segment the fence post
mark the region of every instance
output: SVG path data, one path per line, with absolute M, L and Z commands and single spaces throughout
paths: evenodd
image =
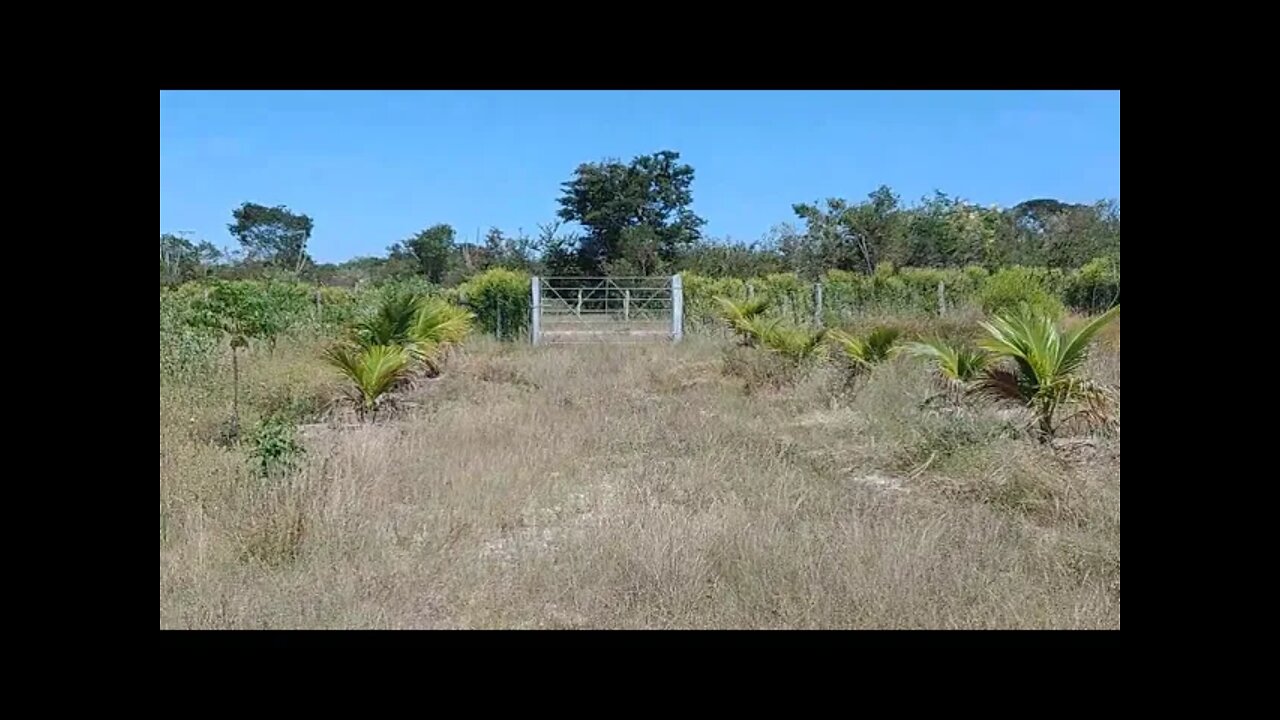
M 532 276 L 531 279 L 531 341 L 534 346 L 540 344 L 541 319 L 541 303 L 540 280 L 539 276 Z
M 631 296 L 631 291 L 629 288 L 624 290 L 623 304 L 624 316 L 624 321 L 629 322 L 630 317 L 629 314 L 629 308 Z
M 814 326 L 818 328 L 823 328 L 823 284 L 820 282 L 814 284 Z
M 754 284 L 749 281 L 746 286 L 747 296 L 749 300 L 754 298 L 755 291 Z
M 945 315 L 947 307 L 946 308 L 945 286 L 944 281 L 940 280 L 938 284 L 938 299 L 939 315 Z
M 682 340 L 683 334 L 683 299 L 682 278 L 679 274 L 671 276 L 672 310 L 672 331 L 673 341 L 678 342 Z

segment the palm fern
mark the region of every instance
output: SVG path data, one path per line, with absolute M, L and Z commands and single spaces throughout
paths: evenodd
M 991 357 L 982 350 L 964 346 L 953 346 L 940 339 L 928 339 L 923 341 L 908 343 L 902 346 L 902 352 L 911 356 L 927 358 L 934 361 L 939 375 L 948 383 L 966 384 L 977 380 L 988 365 Z
M 798 363 L 821 357 L 826 349 L 823 343 L 827 330 L 812 331 L 782 323 L 778 320 L 766 321 L 756 319 L 747 322 L 744 327 L 769 350 L 776 352 L 788 359 Z
M 998 316 L 980 325 L 990 335 L 979 343 L 980 347 L 998 358 L 1012 360 L 1011 366 L 989 368 L 978 381 L 976 391 L 996 399 L 1016 402 L 1030 408 L 1035 413 L 1041 440 L 1052 439 L 1056 428 L 1055 413 L 1067 404 L 1083 405 L 1083 414 L 1099 417 L 1107 403 L 1107 393 L 1105 389 L 1077 374 L 1087 357 L 1088 345 L 1097 332 L 1118 316 L 1121 308 L 1117 305 L 1101 315 L 1072 330 L 1062 331 L 1049 315 L 1023 307 L 1014 313 Z
M 325 355 L 327 362 L 341 372 L 352 383 L 351 392 L 361 418 L 372 411 L 375 416 L 378 400 L 404 377 L 410 366 L 410 353 L 401 345 L 374 345 L 366 347 L 344 343 L 340 343 L 327 348 Z
M 742 344 L 749 345 L 760 340 L 758 335 L 761 328 L 756 324 L 771 305 L 767 297 L 752 298 L 739 303 L 722 296 L 715 296 L 714 300 L 720 305 L 718 316 L 732 330 L 739 335 Z
M 373 312 L 357 320 L 352 329 L 352 336 L 356 343 L 363 347 L 401 345 L 408 345 L 413 341 L 412 337 L 416 319 L 422 304 L 422 296 L 412 292 L 403 292 L 384 298 Z
M 440 298 L 432 298 L 421 302 L 409 333 L 411 341 L 408 347 L 413 356 L 426 364 L 433 374 L 439 372 L 439 360 L 449 348 L 462 342 L 471 331 L 474 315 L 465 309 L 451 304 Z
M 832 330 L 828 335 L 841 352 L 847 366 L 851 371 L 860 372 L 868 370 L 875 365 L 887 360 L 893 353 L 901 331 L 897 328 L 882 326 L 872 330 L 864 340 L 841 330 Z

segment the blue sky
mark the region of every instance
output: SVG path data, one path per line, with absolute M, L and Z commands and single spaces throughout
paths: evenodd
M 433 224 L 450 223 L 464 240 L 491 226 L 530 232 L 554 217 L 559 188 L 578 164 L 671 149 L 695 168 L 694 210 L 708 221 L 703 231 L 715 237 L 755 241 L 778 223 L 795 221 L 790 205 L 834 196 L 858 199 L 885 183 L 910 202 L 937 189 L 980 203 L 1006 206 L 1040 196 L 1081 203 L 1120 197 L 1120 94 L 1116 91 L 164 91 L 160 93 L 160 232 L 188 231 L 219 246 L 235 245 L 226 228 L 233 208 L 245 201 L 286 206 L 313 216 L 316 225 L 308 250 L 321 263 L 384 253 L 387 246 Z

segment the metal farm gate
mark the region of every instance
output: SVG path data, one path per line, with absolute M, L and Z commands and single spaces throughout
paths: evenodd
M 683 334 L 683 296 L 681 279 L 678 275 L 667 277 L 533 277 L 531 284 L 532 299 L 531 338 L 534 344 L 629 343 L 660 341 L 679 341 Z

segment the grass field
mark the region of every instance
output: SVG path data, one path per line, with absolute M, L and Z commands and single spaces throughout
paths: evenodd
M 401 394 L 395 411 L 363 425 L 328 407 L 340 391 L 337 377 L 319 358 L 319 343 L 292 342 L 250 352 L 242 362 L 245 428 L 269 409 L 286 408 L 302 421 L 297 469 L 261 478 L 245 445 L 220 440 L 230 404 L 229 361 L 202 381 L 161 380 L 160 475 L 160 623 L 162 628 L 1114 628 L 1120 625 L 1120 448 L 1118 431 L 1042 444 L 1013 430 L 1018 416 L 991 408 L 921 406 L 934 391 L 927 367 L 904 357 L 882 365 L 850 390 L 826 367 L 781 387 L 741 369 L 728 340 L 694 336 L 677 345 L 537 347 L 479 339 L 469 342 L 449 361 L 447 373 Z M 1086 374 L 1119 385 L 1119 322 L 1097 340 Z

